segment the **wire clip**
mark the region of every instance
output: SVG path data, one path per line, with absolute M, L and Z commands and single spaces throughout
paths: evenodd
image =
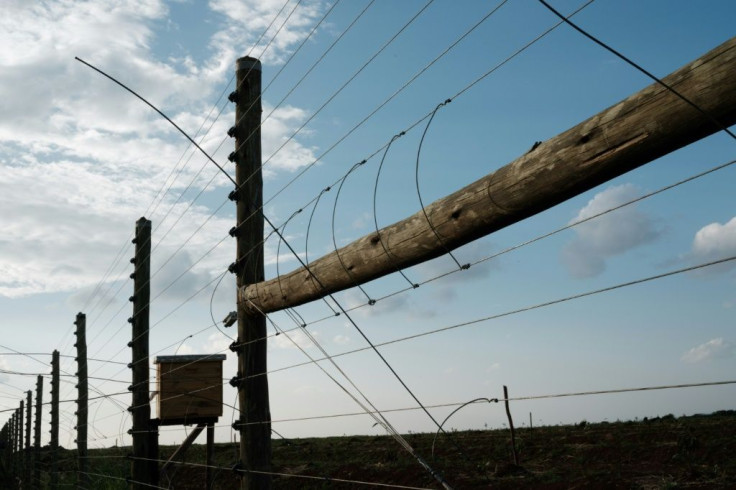
M 236 311 L 232 311 L 224 318 L 223 323 L 224 327 L 231 327 L 237 321 L 238 317 L 237 313 Z

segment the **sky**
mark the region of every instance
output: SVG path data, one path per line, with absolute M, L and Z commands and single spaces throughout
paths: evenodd
M 191 135 L 231 173 L 233 106 L 227 101 L 238 56 L 259 57 L 263 68 L 262 134 L 265 212 L 303 259 L 311 260 L 421 209 L 415 182 L 417 167 L 422 201 L 429 203 L 509 163 L 539 141 L 547 140 L 652 83 L 646 77 L 566 26 L 560 26 L 506 63 L 502 62 L 558 22 L 540 3 L 529 0 L 451 2 L 447 1 L 115 0 L 25 2 L 8 0 L 0 24 L 0 286 L 0 410 L 13 409 L 35 383 L 35 373 L 48 375 L 51 350 L 60 349 L 62 375 L 75 373 L 73 323 L 77 311 L 86 313 L 91 394 L 116 394 L 90 402 L 90 448 L 130 444 L 128 407 L 130 317 L 132 234 L 141 215 L 153 221 L 152 290 L 150 346 L 151 355 L 226 353 L 225 378 L 236 375 L 236 358 L 227 348 L 236 334 L 220 322 L 235 306 L 234 278 L 225 271 L 236 255 L 228 230 L 235 224 L 230 182 L 165 121 L 137 99 L 75 60 L 77 56 L 109 73 L 151 101 Z M 509 315 L 505 313 L 736 255 L 735 168 L 727 168 L 459 271 L 447 255 L 403 272 L 421 287 L 406 292 L 407 281 L 397 273 L 335 295 L 361 329 L 381 352 L 423 405 L 450 405 L 430 410 L 441 421 L 459 404 L 478 398 L 502 398 L 504 384 L 512 397 L 733 380 L 736 366 L 736 268 L 732 262 Z M 269 316 L 269 332 L 289 331 L 268 340 L 272 426 L 284 438 L 383 432 L 368 415 L 320 416 L 361 413 L 361 408 L 304 354 L 318 359 L 322 353 L 299 327 L 303 319 L 311 336 L 330 354 L 361 395 L 327 361 L 319 364 L 352 392 L 384 411 L 418 406 L 344 316 L 333 315 L 334 304 L 318 301 Z M 596 0 L 573 17 L 577 23 L 657 75 L 663 77 L 733 36 L 734 2 L 634 1 Z M 453 252 L 459 263 L 478 261 L 732 160 L 736 143 L 722 131 Z M 516 401 L 511 406 L 518 425 L 571 423 L 701 413 L 734 408 L 736 387 L 724 386 Z M 507 417 L 501 405 L 482 403 L 463 408 L 446 423 L 450 429 L 502 428 Z M 272 236 L 264 243 L 267 278 L 295 269 L 299 262 Z M 74 445 L 74 378 L 62 376 L 61 445 Z M 430 419 L 417 410 L 386 413 L 388 419 L 401 433 L 436 430 Z M 216 431 L 217 441 L 230 441 L 236 390 L 224 383 L 224 412 Z M 161 444 L 181 442 L 188 429 L 170 426 L 161 431 Z M 567 15 L 583 4 L 572 0 L 557 0 L 552 4 Z M 452 101 L 438 110 L 422 141 L 428 114 L 449 97 Z M 455 328 L 398 342 L 391 341 L 448 327 Z M 367 161 L 341 180 L 356 163 Z M 1 423 L 13 412 L 0 412 Z

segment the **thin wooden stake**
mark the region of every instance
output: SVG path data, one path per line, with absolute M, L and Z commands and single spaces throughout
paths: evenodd
M 509 423 L 510 430 L 511 436 L 511 442 L 513 454 L 514 464 L 518 466 L 518 456 L 515 444 L 515 432 L 512 418 L 509 405 L 508 396 L 508 391 L 507 386 L 503 386 L 504 395 L 505 407 Z

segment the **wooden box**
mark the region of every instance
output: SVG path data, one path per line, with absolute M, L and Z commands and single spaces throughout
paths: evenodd
M 222 398 L 223 394 L 223 384 L 222 363 L 226 357 L 223 353 L 217 355 L 192 355 L 158 356 L 153 361 L 157 365 L 156 376 L 158 391 L 158 416 L 160 425 L 172 425 L 214 422 L 223 414 Z

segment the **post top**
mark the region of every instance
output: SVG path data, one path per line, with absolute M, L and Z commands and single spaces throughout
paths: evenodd
M 237 59 L 236 64 L 236 70 L 254 70 L 261 71 L 261 63 L 258 59 L 246 56 L 241 58 Z

